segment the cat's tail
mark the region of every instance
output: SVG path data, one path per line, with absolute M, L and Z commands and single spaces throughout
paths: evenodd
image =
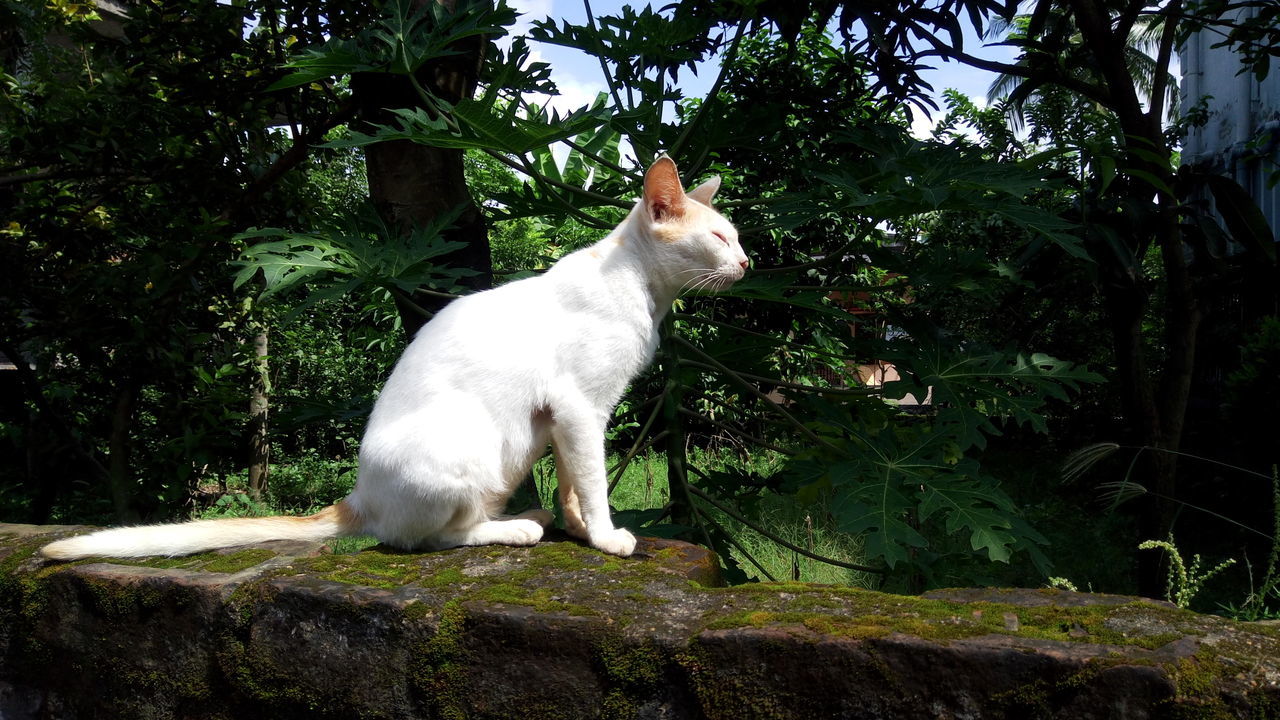
M 233 518 L 202 520 L 180 523 L 107 529 L 54 542 L 42 548 L 40 552 L 45 558 L 65 561 L 95 556 L 127 558 L 153 556 L 178 556 L 234 546 L 277 540 L 322 541 L 341 536 L 359 534 L 361 530 L 359 518 L 349 504 L 343 501 L 306 517 Z

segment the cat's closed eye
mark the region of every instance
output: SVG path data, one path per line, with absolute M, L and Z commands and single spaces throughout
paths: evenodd
M 729 245 L 729 240 L 721 233 L 717 231 L 712 231 L 712 234 L 716 237 L 722 242 L 726 245 Z

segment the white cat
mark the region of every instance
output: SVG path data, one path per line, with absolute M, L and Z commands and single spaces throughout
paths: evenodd
M 50 559 L 68 560 L 91 556 L 128 557 L 183 554 L 278 539 L 321 541 L 343 535 L 370 534 L 389 545 L 405 549 L 434 549 L 483 544 L 533 545 L 553 516 L 541 508 L 510 517 L 500 515 L 506 502 L 550 441 L 554 449 L 566 531 L 607 553 L 628 557 L 637 542 L 630 532 L 612 525 L 607 498 L 604 431 L 626 386 L 650 361 L 657 345 L 660 322 L 679 293 L 690 287 L 723 290 L 742 277 L 748 264 L 733 226 L 710 206 L 720 178 L 713 178 L 685 195 L 674 162 L 663 155 L 646 172 L 642 197 L 628 217 L 602 241 L 562 258 L 544 274 L 455 300 L 420 330 L 399 361 L 372 410 L 360 451 L 358 481 L 350 497 L 310 517 L 211 520 L 105 530 L 48 544 L 41 552 Z

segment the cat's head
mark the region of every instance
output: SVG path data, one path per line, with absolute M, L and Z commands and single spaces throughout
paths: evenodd
M 695 289 L 724 290 L 743 277 L 749 260 L 739 244 L 737 231 L 729 221 L 712 208 L 712 199 L 720 184 L 720 179 L 716 176 L 686 193 L 683 188 L 674 162 L 664 154 L 649 168 L 645 175 L 643 195 L 635 213 L 650 254 L 669 283 L 682 290 Z

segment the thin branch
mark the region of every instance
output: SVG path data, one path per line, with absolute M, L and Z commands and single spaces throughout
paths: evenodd
M 1056 84 L 1107 106 L 1111 103 L 1111 93 L 1104 87 L 1092 85 L 1072 76 L 1057 72 L 1047 76 L 1042 72 L 1029 66 L 994 61 L 978 57 L 952 48 L 936 38 L 925 37 L 925 41 L 933 45 L 934 49 L 920 53 L 919 58 L 936 56 L 955 61 L 980 69 L 1002 74 L 1017 76 L 1026 79 L 1038 79 Z
M 883 391 L 879 389 L 867 388 L 829 388 L 790 382 L 775 378 L 766 377 L 743 372 L 738 372 L 740 376 L 752 380 L 784 388 L 788 388 L 813 393 L 843 396 L 856 396 L 860 397 L 881 395 Z M 679 362 L 684 365 L 701 369 L 718 370 L 715 366 L 681 358 Z
M 700 105 L 692 121 L 687 124 L 671 147 L 669 152 L 673 156 L 679 156 L 680 151 L 694 130 L 701 125 L 708 107 L 715 102 L 730 67 L 736 58 L 739 45 L 749 21 L 745 19 L 738 24 L 737 30 L 728 50 L 722 59 L 719 73 L 705 99 Z
M 763 339 L 775 344 L 779 344 L 797 347 L 814 354 L 847 361 L 848 355 L 831 352 L 814 348 L 807 344 L 795 340 L 791 340 L 784 337 L 771 335 L 751 330 L 701 316 L 682 313 L 673 313 L 674 318 L 683 321 L 693 321 L 728 330 L 736 334 L 746 335 Z
M 589 0 L 584 0 L 584 6 L 587 22 L 591 32 L 591 37 L 596 39 L 597 58 L 600 64 L 602 72 L 616 106 L 620 109 L 630 106 L 623 106 L 617 85 L 612 73 L 610 73 L 605 56 L 605 49 L 595 22 L 594 15 Z
M 153 178 L 126 173 L 106 171 L 96 172 L 76 170 L 47 168 L 36 172 L 0 176 L 0 187 L 52 179 L 85 180 L 112 179 L 124 184 L 150 184 L 156 182 Z
M 219 218 L 226 221 L 255 202 L 287 172 L 303 162 L 311 152 L 313 145 L 322 139 L 329 130 L 350 120 L 356 113 L 357 105 L 353 98 L 349 99 L 327 118 L 296 138 L 287 151 L 278 157 L 274 163 L 261 175 L 253 179 L 237 199 L 220 213 Z
M 521 162 L 524 172 L 531 176 L 536 178 L 549 185 L 591 199 L 602 205 L 608 205 L 628 210 L 632 209 L 633 204 L 605 195 L 582 188 L 539 174 L 525 158 L 521 157 Z
M 1178 23 L 1171 16 L 1181 10 L 1182 0 L 1174 0 L 1166 10 L 1170 14 L 1165 16 L 1160 42 L 1155 61 L 1154 75 L 1149 96 L 1150 108 L 1148 114 L 1149 121 L 1159 125 L 1163 119 L 1165 96 L 1169 80 L 1168 68 L 1177 38 Z
M 610 161 L 569 138 L 565 138 L 559 141 L 601 165 L 610 169 L 622 176 L 636 181 L 640 180 L 640 176 L 633 170 L 629 170 Z M 530 104 L 524 95 L 517 95 L 516 100 L 527 113 L 530 109 Z
M 587 157 L 601 165 L 616 172 L 623 177 L 636 181 L 640 180 L 641 176 L 633 170 L 626 169 L 612 162 L 572 140 L 566 137 L 560 141 Z
M 1142 9 L 1147 5 L 1146 0 L 1130 0 L 1130 1 L 1124 12 L 1119 14 L 1116 18 L 1113 24 L 1114 30 L 1114 37 L 1119 38 L 1128 39 L 1132 31 L 1134 25 L 1138 18 L 1142 13 Z
M 414 314 L 429 321 L 435 314 L 427 310 L 420 305 L 413 301 L 409 295 L 396 287 L 388 288 L 392 295 L 394 301 L 397 306 L 408 310 Z
M 689 490 L 695 495 L 737 521 L 754 531 L 777 544 L 811 559 L 831 565 L 873 574 L 885 574 L 886 570 L 870 566 L 847 562 L 819 555 L 789 542 L 746 518 L 743 514 L 720 502 L 697 487 L 690 485 Z M 695 472 L 699 472 L 695 467 Z
M 11 185 L 21 184 L 66 176 L 67 172 L 50 169 L 46 169 L 33 172 L 25 173 L 21 173 L 5 176 L 0 176 L 0 187 Z
M 802 433 L 811 440 L 841 455 L 845 454 L 842 450 L 816 434 L 784 408 L 765 394 L 735 371 L 729 368 L 701 349 L 679 336 L 675 336 L 674 340 L 701 357 L 718 371 L 724 373 L 764 403 L 772 410 L 786 419 Z
M 667 438 L 670 432 L 663 430 L 645 441 L 645 442 L 634 450 L 636 455 L 643 453 L 651 449 L 659 442 Z M 622 477 L 620 473 L 610 484 L 608 488 L 608 493 L 611 494 Z M 614 473 L 618 467 L 616 464 L 614 467 L 607 470 L 606 475 Z
M 644 441 L 647 434 L 661 412 L 666 391 L 653 398 L 657 400 L 653 409 L 639 431 L 636 439 L 629 451 L 614 469 L 610 470 L 615 476 L 608 489 L 611 494 L 626 468 L 639 451 L 640 447 Z M 650 443 L 656 441 L 655 437 Z
M 709 515 L 695 506 L 695 511 L 704 522 L 708 523 L 724 537 L 732 545 L 762 574 L 770 581 L 777 582 L 777 578 L 772 575 L 732 534 Z
M 681 406 L 678 411 L 687 417 L 715 426 L 749 441 L 754 444 L 776 452 L 790 456 L 795 454 L 795 451 L 787 449 L 774 445 L 763 439 L 754 436 L 738 428 L 696 412 L 685 407 Z
M 612 226 L 586 213 L 575 207 L 548 186 L 544 188 L 553 199 L 561 205 L 574 217 L 585 225 L 599 229 L 611 229 Z M 484 150 L 487 154 L 512 169 L 529 176 L 537 183 L 546 184 L 548 179 L 532 170 L 531 164 L 521 158 L 522 162 L 518 163 L 500 152 L 493 150 Z
M 752 274 L 768 274 L 786 272 L 795 272 L 818 268 L 832 262 L 843 259 L 846 252 L 861 243 L 863 239 L 859 237 L 849 241 L 835 251 L 815 260 L 797 265 L 759 268 L 752 268 Z

